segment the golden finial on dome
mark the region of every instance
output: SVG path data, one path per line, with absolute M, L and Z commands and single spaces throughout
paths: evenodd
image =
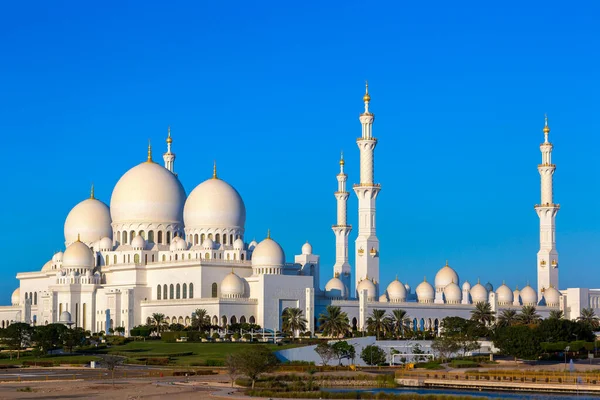
M 340 160 L 339 162 L 340 166 L 344 166 L 345 164 L 343 151 L 341 151 Z
M 77 240 L 77 242 L 80 242 L 80 233 L 78 233 Z
M 545 124 L 543 130 L 544 133 L 547 134 L 550 132 L 550 127 L 548 125 L 548 118 L 546 113 L 545 115 Z
M 267 239 L 271 239 L 270 231 L 270 227 L 268 230 L 267 237 Z
M 213 174 L 212 179 L 218 179 L 217 174 L 217 170 L 216 161 L 215 159 L 213 166 Z
M 425 275 L 424 278 L 424 282 L 427 282 L 427 279 Z
M 370 96 L 368 90 L 368 81 L 366 81 L 366 88 L 365 95 L 363 97 L 363 101 L 368 103 L 369 101 L 370 103 Z
M 446 262 L 445 266 L 449 267 L 447 266 L 450 266 L 448 264 L 448 260 L 446 260 Z
M 398 275 L 396 275 L 396 281 L 398 281 Z
M 90 199 L 95 199 L 95 194 L 94 185 L 92 182 L 91 189 Z
M 166 140 L 167 144 L 171 144 L 172 142 L 173 141 L 171 137 L 170 126 L 168 126 L 168 136 Z
M 148 156 L 147 161 L 148 163 L 152 163 L 153 162 L 152 157 L 152 151 L 151 142 L 149 138 L 148 143 Z

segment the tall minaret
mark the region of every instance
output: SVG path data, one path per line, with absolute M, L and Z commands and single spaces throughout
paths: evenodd
M 331 227 L 336 237 L 336 261 L 334 267 L 334 276 L 339 277 L 347 288 L 351 288 L 351 268 L 348 259 L 348 238 L 352 228 L 347 222 L 347 201 L 349 197 L 349 193 L 346 187 L 347 176 L 344 171 L 345 162 L 342 154 L 339 162 L 340 168 L 340 172 L 337 176 L 338 188 L 335 194 L 337 201 L 337 223 Z
M 163 154 L 163 157 L 165 165 L 164 165 L 166 169 L 175 174 L 174 169 L 174 163 L 176 156 L 175 154 L 171 152 L 172 138 L 171 139 L 170 129 L 170 125 L 168 128 L 168 136 L 166 140 L 167 144 L 167 152 Z
M 550 131 L 548 124 L 548 119 L 546 115 L 544 129 L 544 141 L 540 146 L 540 150 L 542 154 L 542 163 L 537 166 L 541 177 L 541 204 L 535 206 L 536 211 L 540 219 L 540 249 L 537 255 L 538 287 L 538 299 L 540 299 L 544 289 L 552 286 L 558 289 L 558 254 L 556 248 L 555 225 L 555 218 L 560 206 L 553 201 L 553 177 L 556 167 L 552 162 L 551 158 L 553 147 L 548 138 Z
M 368 92 L 368 83 L 366 83 L 366 92 L 363 98 L 365 109 L 359 118 L 362 125 L 362 136 L 356 140 L 360 151 L 360 183 L 354 185 L 354 190 L 358 198 L 359 216 L 359 223 L 358 236 L 355 243 L 356 251 L 356 271 L 355 280 L 356 286 L 362 280 L 368 278 L 374 281 L 378 289 L 379 281 L 379 241 L 376 235 L 376 199 L 380 189 L 380 185 L 374 183 L 374 151 L 377 141 L 372 134 L 372 127 L 375 115 L 369 111 L 370 96 Z

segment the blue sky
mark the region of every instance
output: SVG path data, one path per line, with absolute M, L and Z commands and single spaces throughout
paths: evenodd
M 556 220 L 561 286 L 600 286 L 597 268 L 600 257 L 599 167 L 595 142 L 600 131 L 598 2 L 344 2 L 171 2 L 81 3 L 11 2 L 0 5 L 0 128 L 4 149 L 0 216 L 6 227 L 0 231 L 0 300 L 6 304 L 17 283 L 16 272 L 38 270 L 63 244 L 63 222 L 71 207 L 88 196 L 90 184 L 95 183 L 97 197 L 108 203 L 115 183 L 127 170 L 145 159 L 147 140 L 153 140 L 156 160 L 163 151 L 167 126 L 171 124 L 177 158 L 176 169 L 187 192 L 211 175 L 213 159 L 218 161 L 219 175 L 236 187 L 245 200 L 247 211 L 246 239 L 263 238 L 269 227 L 291 261 L 307 239 L 321 256 L 323 279 L 331 277 L 334 253 L 335 198 L 339 151 L 344 150 L 350 183 L 358 183 L 358 138 L 365 78 L 369 80 L 377 139 L 375 176 L 383 186 L 378 201 L 378 234 L 381 241 L 381 274 L 384 284 L 396 276 L 415 287 L 426 274 L 430 281 L 447 258 L 463 279 L 523 285 L 529 280 L 535 284 L 539 221 L 532 206 L 539 201 L 539 147 L 544 112 L 549 114 L 555 162 L 555 199 L 562 206 Z M 349 221 L 357 234 L 355 194 L 349 200 Z

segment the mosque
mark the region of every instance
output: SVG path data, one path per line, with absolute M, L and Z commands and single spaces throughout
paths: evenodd
M 238 322 L 255 323 L 267 329 L 280 329 L 282 311 L 288 307 L 300 308 L 308 322 L 307 331 L 317 330 L 317 316 L 330 304 L 340 306 L 348 315 L 353 327 L 362 331 L 373 309 L 405 309 L 410 317 L 412 329 L 437 331 L 443 318 L 450 315 L 468 318 L 478 302 L 489 302 L 494 312 L 534 305 L 543 317 L 553 310 L 562 310 L 567 318 L 578 318 L 581 308 L 592 307 L 599 313 L 600 290 L 576 288 L 558 290 L 559 265 L 555 237 L 555 218 L 560 206 L 554 202 L 552 186 L 555 167 L 551 159 L 553 147 L 549 140 L 550 130 L 547 119 L 543 129 L 544 141 L 540 146 L 542 161 L 538 168 L 541 178 L 541 203 L 534 207 L 540 219 L 540 249 L 537 255 L 538 280 L 536 290 L 528 284 L 514 290 L 503 284 L 495 289 L 491 284 L 461 282 L 456 271 L 446 263 L 437 273 L 431 283 L 425 279 L 412 290 L 410 285 L 397 279 L 384 286 L 379 280 L 380 243 L 376 230 L 376 201 L 381 188 L 374 178 L 374 151 L 378 141 L 373 135 L 374 114 L 370 110 L 368 84 L 363 98 L 364 110 L 359 117 L 363 132 L 356 142 L 360 152 L 360 181 L 352 187 L 358 199 L 358 230 L 355 241 L 354 270 L 349 261 L 348 242 L 352 227 L 347 222 L 347 201 L 350 196 L 343 156 L 339 162 L 335 195 L 337 203 L 337 222 L 332 227 L 335 237 L 336 256 L 331 279 L 320 289 L 320 260 L 308 242 L 301 246 L 301 252 L 291 260 L 270 233 L 260 242 L 244 240 L 246 209 L 239 192 L 217 174 L 216 165 L 211 177 L 186 195 L 174 169 L 175 157 L 169 130 L 162 166 L 152 160 L 152 147 L 148 147 L 147 159 L 125 173 L 113 189 L 110 206 L 95 197 L 94 191 L 70 211 L 64 223 L 65 251 L 54 254 L 38 271 L 18 273 L 19 286 L 12 294 L 12 305 L 0 307 L 0 326 L 4 328 L 15 321 L 33 324 L 66 323 L 95 332 L 123 327 L 127 336 L 133 327 L 149 322 L 153 313 L 163 313 L 168 323 L 190 324 L 193 311 L 206 308 L 213 324 L 222 326 Z

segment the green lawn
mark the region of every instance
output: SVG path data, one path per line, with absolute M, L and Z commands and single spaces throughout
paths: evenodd
M 209 361 L 223 362 L 228 354 L 233 354 L 250 347 L 258 345 L 254 343 L 168 343 L 158 341 L 136 341 L 119 346 L 113 346 L 107 350 L 110 353 L 117 353 L 132 358 L 171 356 L 171 364 L 180 365 L 202 365 Z M 302 346 L 302 344 L 294 344 L 279 346 L 268 343 L 267 347 L 274 351 Z M 176 353 L 186 353 L 188 352 L 194 353 L 191 355 L 177 356 Z

